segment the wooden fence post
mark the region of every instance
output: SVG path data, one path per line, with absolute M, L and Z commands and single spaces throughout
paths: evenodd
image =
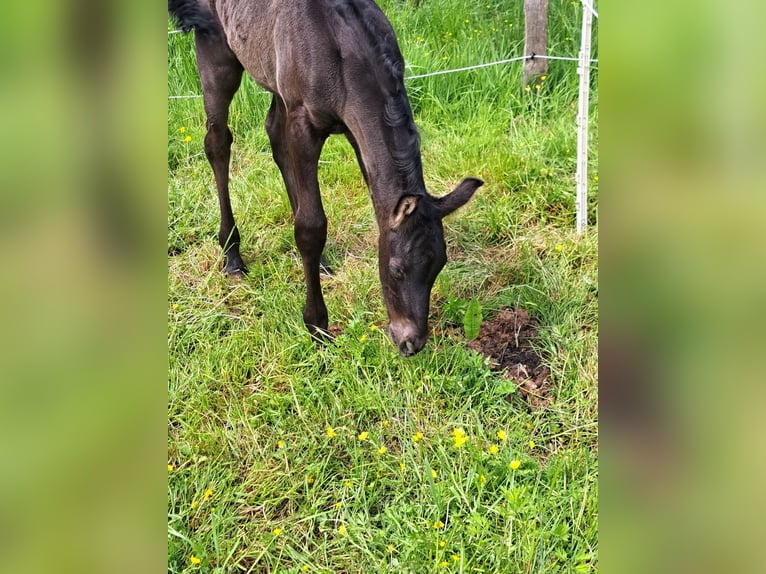
M 547 55 L 547 34 L 548 0 L 524 0 L 525 26 L 525 40 L 524 55 L 528 56 L 533 53 L 537 55 Z M 547 59 L 525 59 L 523 69 L 523 86 L 527 86 L 530 80 L 534 80 L 547 72 L 548 66 Z

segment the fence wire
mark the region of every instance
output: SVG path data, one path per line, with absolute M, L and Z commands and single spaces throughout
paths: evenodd
M 436 71 L 417 75 L 407 76 L 403 79 L 406 81 L 441 75 L 467 71 L 519 61 L 534 59 L 559 60 L 562 61 L 579 61 L 579 59 L 574 57 L 564 57 L 533 54 L 522 56 L 486 63 L 453 69 Z M 168 99 L 187 99 L 202 98 L 201 94 L 187 95 L 168 96 Z M 590 63 L 598 63 L 598 59 L 591 59 Z M 259 93 L 268 94 L 266 90 L 257 92 Z

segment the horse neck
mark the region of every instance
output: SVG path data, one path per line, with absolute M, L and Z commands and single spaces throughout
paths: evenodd
M 386 220 L 403 195 L 425 195 L 425 187 L 422 171 L 419 136 L 406 99 L 393 103 L 390 97 L 387 102 L 378 107 L 377 113 L 371 113 L 369 104 L 361 108 L 364 113 L 357 114 L 351 113 L 345 124 L 358 144 L 359 152 L 367 177 L 367 181 L 378 221 Z

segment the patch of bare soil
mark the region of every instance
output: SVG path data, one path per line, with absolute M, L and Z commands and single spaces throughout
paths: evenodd
M 551 400 L 549 395 L 552 387 L 549 368 L 541 364 L 541 360 L 533 348 L 532 343 L 538 336 L 536 322 L 525 309 L 502 308 L 494 319 L 483 321 L 477 339 L 470 341 L 468 347 L 490 358 L 491 369 L 502 372 L 502 376 L 512 379 L 515 383 L 520 394 L 532 408 L 548 407 Z
M 343 331 L 341 326 L 339 322 L 333 322 L 328 325 L 328 331 L 331 337 L 335 338 L 341 335 Z

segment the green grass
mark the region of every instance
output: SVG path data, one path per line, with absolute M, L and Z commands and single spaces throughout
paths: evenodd
M 524 307 L 539 322 L 537 347 L 554 383 L 549 406 L 533 410 L 458 336 L 434 335 L 422 354 L 402 360 L 384 334 L 386 315 L 377 274 L 376 229 L 372 208 L 350 146 L 341 137 L 327 140 L 320 166 L 320 181 L 329 222 L 327 256 L 337 272 L 322 282 L 331 320 L 343 331 L 334 343 L 317 349 L 302 324 L 303 278 L 292 234 L 290 207 L 262 125 L 270 99 L 247 79 L 234 100 L 230 122 L 234 136 L 231 192 L 250 275 L 239 283 L 223 276 L 217 239 L 218 211 L 211 173 L 203 152 L 204 120 L 201 99 L 168 101 L 168 348 L 169 572 L 598 572 L 597 299 L 597 91 L 591 94 L 590 230 L 579 239 L 574 233 L 575 124 L 578 81 L 575 62 L 553 62 L 540 91 L 522 90 L 520 63 L 409 81 L 407 85 L 422 138 L 425 179 L 431 193 L 442 196 L 468 174 L 487 181 L 471 203 L 445 222 L 450 261 L 434 284 L 431 324 L 443 333 L 462 302 L 477 298 L 488 320 L 503 306 Z M 462 0 L 423 0 L 420 10 L 401 2 L 380 2 L 398 33 L 410 75 L 502 59 L 522 54 L 523 18 L 521 3 L 473 3 Z M 168 89 L 171 95 L 200 93 L 190 36 L 170 35 Z M 550 54 L 576 55 L 579 44 L 579 3 L 550 2 Z M 456 448 L 454 429 L 463 428 L 468 441 Z

